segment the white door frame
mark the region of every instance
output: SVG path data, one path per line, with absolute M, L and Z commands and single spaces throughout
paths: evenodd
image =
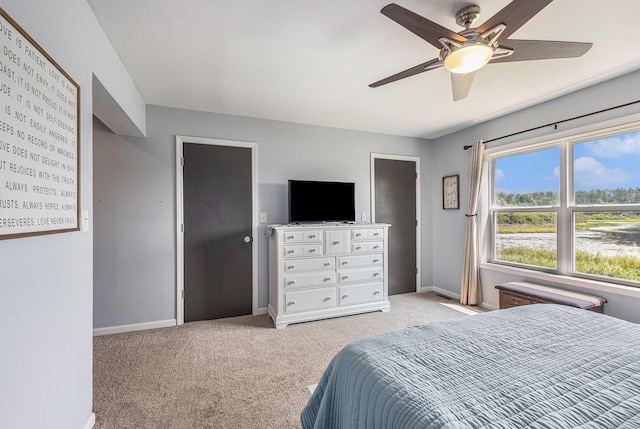
M 252 193 L 252 239 L 251 243 L 252 249 L 252 314 L 258 314 L 258 226 L 257 160 L 257 143 L 185 136 L 176 136 L 176 241 L 177 245 L 176 284 L 176 322 L 178 326 L 184 323 L 184 236 L 183 225 L 184 221 L 183 200 L 183 151 L 184 143 L 190 143 L 247 148 L 251 149 Z
M 416 292 L 421 292 L 421 214 L 420 167 L 420 158 L 412 156 L 399 155 L 376 153 L 371 153 L 370 167 L 371 175 L 370 181 L 371 185 L 371 218 L 372 222 L 376 222 L 375 215 L 375 159 L 382 159 L 407 161 L 416 162 L 416 239 Z

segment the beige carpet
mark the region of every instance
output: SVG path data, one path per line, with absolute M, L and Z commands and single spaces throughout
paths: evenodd
M 456 303 L 431 293 L 391 296 L 391 313 L 378 312 L 291 325 L 282 330 L 275 330 L 269 316 L 247 316 L 186 324 L 177 327 L 94 337 L 94 409 L 97 429 L 146 428 L 196 429 L 201 428 L 243 429 L 248 428 L 300 428 L 299 415 L 309 397 L 308 386 L 317 382 L 331 359 L 340 349 L 353 340 L 376 333 L 450 318 L 465 317 L 463 313 L 440 303 Z

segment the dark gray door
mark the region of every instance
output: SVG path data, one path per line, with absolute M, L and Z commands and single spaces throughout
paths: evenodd
M 389 295 L 416 292 L 417 265 L 416 260 L 416 232 L 417 218 L 416 195 L 416 162 L 412 161 L 374 158 L 375 218 L 376 222 L 384 222 L 392 225 L 389 229 L 388 250 L 388 263 Z
M 184 322 L 252 314 L 252 169 L 251 148 L 184 143 L 183 148 L 184 165 L 183 170 L 184 252 Z

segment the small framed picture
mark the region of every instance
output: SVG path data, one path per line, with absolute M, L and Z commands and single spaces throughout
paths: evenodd
M 449 176 L 444 176 L 442 184 L 443 188 L 443 209 L 459 209 L 459 175 L 451 175 Z

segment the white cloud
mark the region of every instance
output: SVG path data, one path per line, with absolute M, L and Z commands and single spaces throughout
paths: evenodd
M 495 169 L 494 174 L 494 180 L 496 183 L 501 181 L 504 180 L 506 176 L 505 175 L 503 171 L 499 169 Z
M 632 177 L 622 169 L 618 168 L 610 169 L 606 167 L 593 157 L 582 157 L 575 160 L 574 167 L 574 175 L 577 188 L 595 188 L 606 189 L 613 185 L 619 185 L 624 184 Z
M 612 137 L 586 143 L 585 146 L 590 154 L 596 157 L 605 158 L 617 158 L 622 156 L 635 155 L 640 155 L 640 132 L 620 136 Z

